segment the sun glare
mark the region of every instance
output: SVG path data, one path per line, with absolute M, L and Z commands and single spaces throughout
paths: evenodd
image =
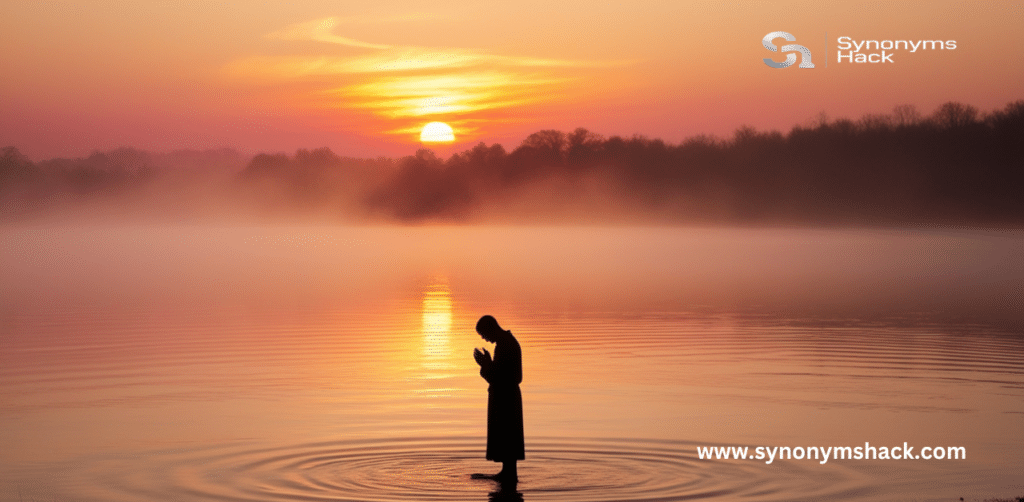
M 449 143 L 455 141 L 453 129 L 449 125 L 442 122 L 430 122 L 423 127 L 420 136 L 420 141 L 426 143 Z
M 446 283 L 440 282 L 430 286 L 423 294 L 422 307 L 422 331 L 424 338 L 424 352 L 428 357 L 437 358 L 444 358 L 448 356 L 450 351 L 450 332 L 452 324 L 452 302 L 451 293 Z

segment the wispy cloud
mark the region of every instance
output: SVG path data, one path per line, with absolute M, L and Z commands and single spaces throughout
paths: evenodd
M 407 13 L 373 14 L 350 16 L 337 16 L 332 18 L 339 24 L 389 24 L 419 22 L 433 22 L 451 19 L 451 17 L 447 15 L 437 13 L 421 12 L 405 12 Z
M 330 55 L 256 56 L 234 61 L 225 67 L 226 74 L 246 80 L 293 82 L 309 81 L 325 86 L 308 97 L 319 106 L 369 111 L 384 119 L 400 121 L 390 131 L 403 133 L 416 129 L 408 121 L 430 116 L 450 121 L 481 120 L 480 112 L 516 106 L 520 107 L 565 96 L 569 85 L 580 78 L 580 71 L 627 65 L 628 61 L 596 61 L 500 55 L 469 48 L 439 48 L 392 45 L 359 40 L 338 35 L 334 30 L 347 23 L 415 21 L 423 18 L 424 14 L 389 18 L 344 18 L 332 17 L 291 25 L 267 35 L 271 39 L 294 41 L 316 41 L 364 50 L 362 54 L 346 56 Z
M 459 115 L 508 106 L 521 105 L 536 101 L 543 96 L 543 89 L 549 90 L 567 82 L 568 78 L 521 75 L 498 72 L 462 73 L 444 75 L 392 77 L 349 86 L 326 92 L 356 107 L 369 109 L 377 113 L 396 118 L 446 114 Z
M 531 68 L 604 68 L 624 65 L 622 61 L 581 61 L 492 55 L 465 49 L 440 49 L 409 47 L 383 49 L 374 54 L 348 57 L 330 56 L 306 56 L 252 57 L 233 62 L 226 68 L 230 73 L 242 76 L 259 76 L 265 78 L 292 79 L 311 76 L 395 72 L 421 70 L 452 70 L 484 65 Z
M 306 40 L 317 41 L 370 49 L 388 49 L 389 45 L 375 44 L 356 40 L 336 35 L 331 32 L 337 24 L 337 18 L 330 17 L 303 23 L 294 24 L 277 31 L 268 34 L 266 38 L 286 40 Z

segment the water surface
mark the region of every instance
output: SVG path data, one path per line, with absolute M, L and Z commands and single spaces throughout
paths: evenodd
M 0 500 L 140 501 L 145 500 L 488 500 L 495 487 L 468 474 L 498 469 L 483 459 L 486 388 L 471 359 L 472 348 L 485 345 L 471 330 L 478 316 L 490 312 L 513 331 L 523 346 L 527 460 L 521 463 L 518 491 L 526 501 L 683 500 L 965 500 L 1024 495 L 1024 384 L 1021 292 L 1024 281 L 1024 237 L 1020 232 L 828 230 L 498 228 L 156 227 L 19 227 L 2 229 L 0 283 Z M 698 446 L 853 446 L 871 445 L 965 446 L 968 459 L 924 461 L 704 460 L 697 455 Z

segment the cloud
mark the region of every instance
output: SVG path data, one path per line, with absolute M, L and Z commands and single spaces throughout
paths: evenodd
M 227 72 L 240 76 L 258 76 L 266 78 L 294 79 L 302 77 L 370 73 L 381 73 L 426 70 L 452 70 L 484 65 L 529 68 L 603 68 L 628 64 L 624 61 L 581 61 L 493 55 L 465 49 L 453 48 L 446 49 L 381 46 L 386 48 L 373 54 L 347 57 L 335 56 L 303 56 L 253 57 L 235 61 L 227 66 Z
M 410 13 L 379 15 L 361 15 L 355 16 L 333 17 L 337 24 L 385 24 L 434 21 L 448 20 L 451 16 L 435 13 L 411 12 Z
M 284 82 L 309 82 L 321 89 L 307 90 L 306 99 L 314 107 L 365 110 L 387 120 L 403 119 L 397 123 L 376 130 L 404 134 L 419 129 L 411 121 L 433 115 L 450 122 L 481 120 L 480 111 L 497 109 L 522 106 L 581 94 L 571 92 L 570 83 L 579 81 L 585 71 L 627 65 L 629 61 L 598 61 L 501 55 L 471 48 L 399 46 L 363 41 L 335 34 L 335 29 L 346 23 L 400 22 L 424 20 L 424 14 L 384 18 L 365 17 L 347 18 L 330 17 L 291 25 L 267 35 L 271 39 L 294 41 L 316 41 L 364 50 L 352 55 L 317 54 L 282 56 L 256 56 L 234 61 L 225 67 L 225 73 L 242 81 Z
M 340 25 L 351 24 L 381 24 L 438 21 L 446 17 L 434 14 L 414 13 L 385 16 L 365 16 L 329 17 L 290 25 L 266 35 L 267 39 L 273 39 L 299 41 L 316 41 L 343 45 L 353 47 L 373 49 L 388 49 L 390 45 L 362 41 L 337 35 L 331 32 Z
M 373 49 L 388 49 L 388 45 L 369 43 L 335 35 L 331 31 L 337 24 L 337 18 L 330 17 L 291 25 L 267 35 L 270 39 L 293 40 L 308 40 L 339 44 L 354 47 Z
M 348 57 L 324 56 L 251 57 L 231 63 L 226 70 L 231 74 L 246 77 L 255 76 L 272 79 L 293 79 L 314 76 L 379 73 L 425 70 L 448 70 L 464 68 L 484 64 L 486 59 L 472 52 L 458 49 L 445 50 L 412 48 L 386 49 L 370 55 Z
M 486 72 L 381 78 L 332 90 L 326 93 L 355 107 L 368 109 L 391 117 L 414 117 L 441 114 L 461 115 L 484 110 L 512 106 L 520 106 L 543 99 L 545 89 L 553 89 L 568 82 L 570 78 L 491 71 Z

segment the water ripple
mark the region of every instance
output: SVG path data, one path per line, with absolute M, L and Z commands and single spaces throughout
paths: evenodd
M 77 493 L 75 497 L 109 501 L 166 500 L 267 501 L 285 500 L 386 502 L 417 500 L 487 500 L 497 488 L 493 481 L 471 479 L 471 473 L 494 471 L 497 465 L 482 459 L 483 437 L 453 437 L 433 439 L 369 439 L 314 443 L 265 448 L 225 446 L 196 450 L 173 450 L 148 454 L 146 462 L 138 462 L 137 457 L 108 457 L 89 460 L 80 472 L 92 481 L 82 483 L 95 493 Z M 733 500 L 750 496 L 762 500 L 812 500 L 865 497 L 887 489 L 876 478 L 842 464 L 820 465 L 816 462 L 785 462 L 701 460 L 697 456 L 697 443 L 681 441 L 545 437 L 529 442 L 527 460 L 521 463 L 517 491 L 524 501 L 630 501 Z

